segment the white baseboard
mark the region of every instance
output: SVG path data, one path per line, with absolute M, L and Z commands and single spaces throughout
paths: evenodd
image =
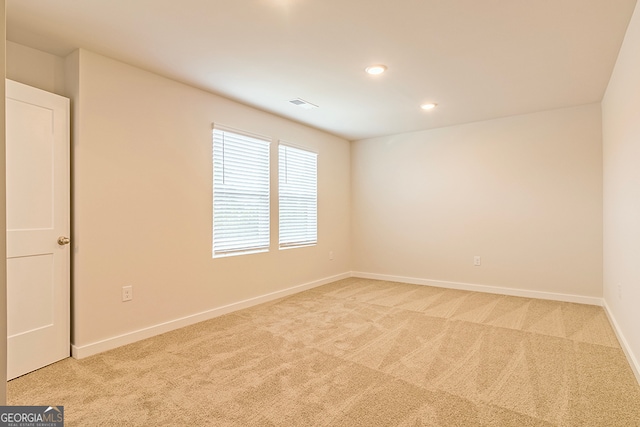
M 72 345 L 72 357 L 79 359 L 85 358 L 93 355 L 177 329 L 207 320 L 226 314 L 310 289 L 342 279 L 351 277 L 351 273 L 344 273 L 322 279 L 252 298 L 184 317 L 130 332 L 93 343 L 80 346 Z
M 82 346 L 72 345 L 72 356 L 77 359 L 81 359 L 125 345 L 226 314 L 280 298 L 350 277 L 373 279 L 462 290 L 560 301 L 602 306 L 611 323 L 634 374 L 640 385 L 640 364 L 631 349 L 608 305 L 604 299 L 591 297 L 508 288 L 466 283 L 453 282 L 360 272 L 350 272 L 329 277 L 234 303 L 131 332 Z
M 491 286 L 476 284 L 425 279 L 360 272 L 352 272 L 350 276 L 355 277 L 390 281 L 445 288 L 514 296 L 542 299 L 602 306 L 604 302 L 602 298 L 547 292 Z
M 629 344 L 621 330 L 607 303 L 606 298 L 603 302 L 603 307 L 615 332 L 618 339 L 630 365 L 638 383 L 640 384 L 640 364 L 638 360 L 635 356 Z

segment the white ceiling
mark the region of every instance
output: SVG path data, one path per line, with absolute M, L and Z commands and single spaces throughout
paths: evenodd
M 62 56 L 79 46 L 352 140 L 413 131 L 601 101 L 636 0 L 107 0 L 7 0 L 7 39 Z M 364 73 L 365 66 L 376 63 L 387 64 L 388 72 L 375 78 Z M 306 111 L 287 102 L 298 97 L 321 107 Z M 421 110 L 418 105 L 429 100 L 440 105 L 429 113 Z

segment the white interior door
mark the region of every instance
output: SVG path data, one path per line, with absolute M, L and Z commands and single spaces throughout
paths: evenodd
M 69 161 L 69 99 L 12 81 L 6 80 L 7 263 L 7 290 L 8 380 L 68 357 L 70 353 L 70 248 L 68 239 L 70 230 L 69 211 L 70 202 Z

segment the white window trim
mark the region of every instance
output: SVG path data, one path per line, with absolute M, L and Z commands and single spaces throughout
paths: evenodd
M 278 238 L 278 246 L 280 250 L 283 250 L 315 246 L 318 244 L 318 171 L 319 153 L 316 151 L 300 145 L 292 144 L 282 140 L 280 140 L 278 144 L 278 209 L 279 207 L 278 218 L 279 229 Z M 315 211 L 314 213 L 315 217 L 315 240 L 311 242 L 302 241 L 298 243 L 292 242 L 282 242 L 283 231 L 282 228 L 282 201 L 281 174 L 282 159 L 280 158 L 281 154 L 281 147 L 285 148 L 290 148 L 315 155 L 315 176 L 313 177 L 315 181 L 315 201 L 314 199 Z
M 212 221 L 212 252 L 213 258 L 219 258 L 267 252 L 270 251 L 271 237 L 271 151 L 272 139 L 261 135 L 214 123 L 212 126 L 212 159 L 213 171 L 212 182 L 213 186 L 212 193 L 213 200 L 212 201 L 213 216 Z M 266 168 L 267 166 L 266 179 L 261 182 L 262 187 L 266 184 L 267 188 L 266 198 L 267 202 L 267 215 L 263 213 L 261 223 L 263 227 L 266 222 L 266 238 L 263 230 L 262 238 L 256 240 L 256 243 L 263 243 L 258 247 L 250 247 L 238 249 L 220 250 L 216 251 L 216 242 L 215 238 L 216 232 L 216 177 L 215 136 L 216 132 L 222 132 L 234 134 L 240 137 L 245 137 L 258 140 L 266 145 L 267 149 Z

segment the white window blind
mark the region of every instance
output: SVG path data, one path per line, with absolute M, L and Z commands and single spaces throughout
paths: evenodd
M 317 244 L 317 154 L 312 152 L 280 144 L 279 149 L 279 247 L 284 248 Z
M 213 168 L 214 172 L 213 195 L 213 257 L 268 250 L 270 242 L 269 167 L 269 148 L 270 144 L 268 140 L 223 129 L 216 126 L 213 131 Z

